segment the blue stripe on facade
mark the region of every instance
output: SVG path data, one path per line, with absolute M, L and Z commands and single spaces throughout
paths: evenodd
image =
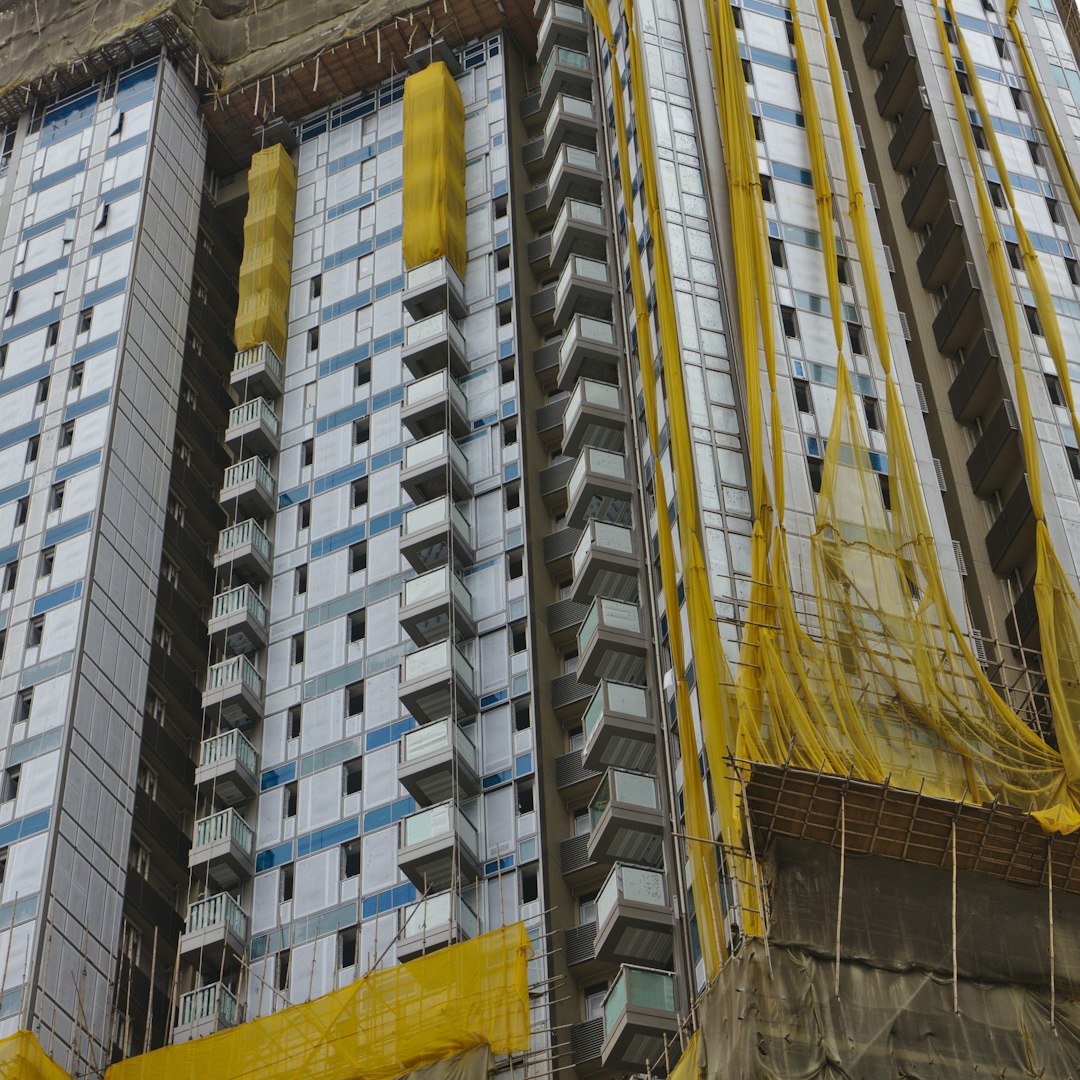
M 89 531 L 92 521 L 93 515 L 88 513 L 48 529 L 45 534 L 44 546 L 52 546 L 73 537 Z
M 51 810 L 44 810 L 13 821 L 7 825 L 0 828 L 0 846 L 5 846 L 27 837 L 46 831 L 50 821 Z
M 147 141 L 147 132 L 143 132 L 126 140 L 124 140 L 108 148 L 105 155 L 107 160 L 117 157 L 145 145 Z
M 17 543 L 8 546 L 0 550 L 0 566 L 5 566 L 17 560 L 20 550 L 20 545 Z
M 32 182 L 30 186 L 30 193 L 35 194 L 69 180 L 85 171 L 88 162 L 85 158 L 57 171 L 42 177 Z
M 90 254 L 93 256 L 118 247 L 130 242 L 134 236 L 134 225 L 115 234 L 103 238 L 92 244 Z
M 256 874 L 265 871 L 292 861 L 293 857 L 293 844 L 291 840 L 283 844 L 263 850 L 257 853 L 255 863 Z
M 127 287 L 127 279 L 126 277 L 100 287 L 86 294 L 83 299 L 83 307 L 90 307 L 124 293 Z
M 110 395 L 109 390 L 104 390 L 73 403 L 65 408 L 64 417 L 65 421 L 73 419 L 107 405 Z
M 84 583 L 80 580 L 69 585 L 52 591 L 36 598 L 34 602 L 33 611 L 35 615 L 41 614 L 76 600 L 82 595 Z
M 396 909 L 416 900 L 419 894 L 415 886 L 410 883 L 404 883 L 390 889 L 363 898 L 361 906 L 362 918 L 367 918 Z
M 115 332 L 100 338 L 86 343 L 75 350 L 73 359 L 73 363 L 80 363 L 92 357 L 107 351 L 117 346 L 119 341 L 119 333 Z
M 7 343 L 44 329 L 60 319 L 61 309 L 57 308 L 18 324 L 11 326 L 0 335 L 0 343 Z
M 29 240 L 46 233 L 77 217 L 78 209 L 73 208 L 24 228 L 21 235 L 21 240 Z
M 26 440 L 40 432 L 41 422 L 39 420 L 24 424 L 0 434 L 0 449 L 5 449 Z
M 54 481 L 61 481 L 93 468 L 100 463 L 103 452 L 99 449 L 90 453 L 71 460 L 57 467 L 54 474 Z
M 66 268 L 70 265 L 70 256 L 63 256 L 24 273 L 13 279 L 12 288 L 18 290 L 45 280 Z
M 296 762 L 291 762 L 276 768 L 264 770 L 260 778 L 260 791 L 263 792 L 290 782 L 296 778 Z
M 107 205 L 126 197 L 139 191 L 142 184 L 142 178 L 137 178 L 133 180 L 102 193 L 101 198 L 102 205 Z
M 0 490 L 0 505 L 6 504 L 28 495 L 30 490 L 30 481 L 27 480 L 2 490 Z

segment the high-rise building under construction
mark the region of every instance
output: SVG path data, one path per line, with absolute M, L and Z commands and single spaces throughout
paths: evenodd
M 498 1069 L 585 1077 L 670 1072 L 680 1057 L 711 1077 L 1066 1076 L 1075 1072 L 1080 812 L 1080 367 L 1080 21 L 1068 0 L 514 0 L 360 3 L 0 2 L 0 755 L 0 1037 L 25 1028 L 72 1075 L 99 1075 L 110 1062 L 229 1030 L 352 985 L 365 975 L 523 921 L 529 938 L 530 1042 Z M 245 1051 L 269 1077 L 286 1067 L 254 1039 Z

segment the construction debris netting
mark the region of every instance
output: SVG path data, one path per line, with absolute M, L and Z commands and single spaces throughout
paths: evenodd
M 0 1041 L 0 1080 L 71 1080 L 70 1076 L 50 1059 L 30 1031 L 21 1030 Z
M 109 1067 L 106 1080 L 346 1080 L 389 1080 L 482 1046 L 497 1055 L 527 1051 L 530 1032 L 527 967 L 531 951 L 524 925 L 519 923 L 406 963 L 371 972 L 357 981 L 310 1002 L 296 1005 L 224 1032 L 135 1057 Z M 463 1058 L 447 1071 L 425 1072 L 423 1080 L 474 1080 L 468 1064 Z
M 293 160 L 282 145 L 274 145 L 256 153 L 252 159 L 248 175 L 249 200 L 244 225 L 244 247 L 239 276 L 235 342 L 238 350 L 252 348 L 265 341 L 280 359 L 285 355 L 296 189 L 296 172 Z
M 446 255 L 460 276 L 464 277 L 466 260 L 465 227 L 466 209 L 465 190 L 464 108 L 460 90 L 445 63 L 438 61 L 407 77 L 404 88 L 403 174 L 403 254 L 407 270 Z

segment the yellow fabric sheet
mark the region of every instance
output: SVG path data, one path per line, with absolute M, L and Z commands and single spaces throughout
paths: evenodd
M 486 1044 L 498 1055 L 527 1050 L 530 1030 L 527 970 L 530 948 L 524 925 L 519 923 L 406 963 L 373 972 L 353 983 L 306 1004 L 297 1005 L 218 1034 L 123 1061 L 108 1068 L 106 1080 L 394 1080 L 416 1068 Z
M 71 1080 L 69 1075 L 49 1058 L 31 1032 L 22 1030 L 0 1041 L 0 1080 Z
M 465 226 L 466 206 L 465 191 L 464 108 L 459 88 L 445 64 L 439 60 L 405 80 L 403 158 L 404 192 L 403 249 L 405 266 L 410 269 L 445 255 L 460 275 L 464 276 L 466 261 Z
M 238 307 L 235 329 L 235 342 L 238 352 L 266 342 L 279 358 L 284 358 L 287 335 L 287 320 L 296 192 L 296 171 L 292 159 L 281 145 L 273 145 L 253 155 L 248 177 L 249 201 L 244 226 L 244 253 L 240 269 Z

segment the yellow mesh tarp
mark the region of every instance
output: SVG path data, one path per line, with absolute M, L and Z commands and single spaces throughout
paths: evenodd
M 35 1036 L 29 1031 L 21 1030 L 0 1041 L 0 1080 L 71 1080 L 70 1076 L 50 1059 L 39 1044 Z
M 437 62 L 406 78 L 404 93 L 403 190 L 403 251 L 406 268 L 412 268 L 445 255 L 460 275 L 464 275 L 466 260 L 465 231 L 465 186 L 464 107 L 459 89 L 445 63 Z
M 240 351 L 266 342 L 279 358 L 285 355 L 296 189 L 296 172 L 292 159 L 281 145 L 273 145 L 253 155 L 248 177 L 249 201 L 244 226 L 244 253 L 240 269 L 238 307 L 235 329 L 235 345 Z
M 527 1050 L 530 1031 L 527 971 L 530 948 L 524 925 L 520 923 L 400 965 L 376 971 L 351 984 L 308 1003 L 297 1005 L 225 1032 L 123 1061 L 108 1068 L 107 1080 L 313 1080 L 392 1080 L 420 1066 L 487 1044 L 496 1055 Z

